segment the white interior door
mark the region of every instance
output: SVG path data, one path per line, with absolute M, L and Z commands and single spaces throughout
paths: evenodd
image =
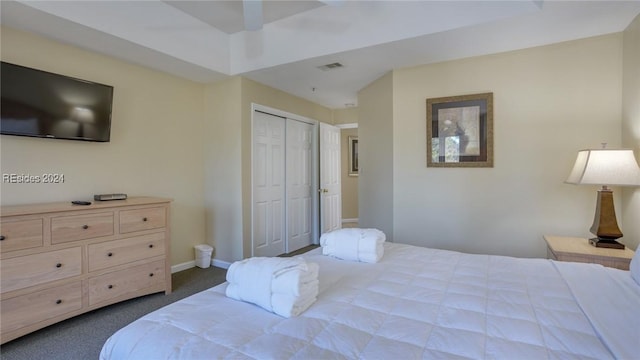
M 319 191 L 320 195 L 320 234 L 341 228 L 341 165 L 340 128 L 323 123 L 320 123 L 320 187 Z
M 285 119 L 280 117 L 256 111 L 253 115 L 253 140 L 252 149 L 253 153 L 252 176 L 253 191 L 252 204 L 252 222 L 253 256 L 276 256 L 286 252 L 285 228 L 285 212 L 286 208 L 285 193 L 285 145 Z
M 287 242 L 286 249 L 288 253 L 310 245 L 313 241 L 313 183 L 312 179 L 313 171 L 312 167 L 313 159 L 313 143 L 314 125 L 286 118 L 286 158 L 287 164 L 286 168 L 287 228 Z

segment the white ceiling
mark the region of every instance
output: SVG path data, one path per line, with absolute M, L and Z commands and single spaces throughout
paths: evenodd
M 241 75 L 267 85 L 332 108 L 357 105 L 357 91 L 392 69 L 512 50 L 623 31 L 640 12 L 640 1 L 539 1 L 521 0 L 499 1 L 315 1 L 309 0 L 281 1 L 263 0 L 263 29 L 256 31 L 244 31 L 242 0 L 224 1 L 2 1 L 0 5 L 2 25 L 33 32 L 61 41 L 204 83 Z M 318 66 L 338 62 L 344 66 L 327 72 Z

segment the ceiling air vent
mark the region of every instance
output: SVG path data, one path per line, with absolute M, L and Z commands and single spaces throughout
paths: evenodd
M 335 63 L 325 64 L 327 65 L 318 66 L 319 69 L 325 71 L 332 70 L 343 67 L 343 65 L 342 64 L 338 62 L 333 62 Z

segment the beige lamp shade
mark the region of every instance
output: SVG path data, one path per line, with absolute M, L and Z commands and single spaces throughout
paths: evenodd
M 627 186 L 636 186 L 640 185 L 640 169 L 634 155 L 633 150 L 598 149 L 600 150 L 585 150 L 579 151 L 576 161 L 566 183 L 582 185 L 604 185 Z

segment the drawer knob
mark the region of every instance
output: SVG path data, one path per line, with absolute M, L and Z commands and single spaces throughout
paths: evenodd
M 82 226 L 82 228 L 86 230 L 87 228 L 88 230 L 89 226 L 85 224 L 85 225 Z
M 155 246 L 153 244 L 149 244 L 148 246 L 149 248 L 153 248 Z
M 56 302 L 56 304 L 61 304 L 62 302 L 61 298 L 60 300 L 59 298 Z
M 146 218 L 145 216 L 142 220 L 144 221 L 142 222 L 147 222 L 148 220 L 147 216 Z
M 154 275 L 155 274 L 151 273 L 150 272 L 149 277 L 153 277 Z
M 112 251 L 111 253 L 110 251 L 107 255 L 108 257 L 112 257 L 113 255 Z
M 57 263 L 56 266 L 56 268 L 61 268 L 62 266 L 62 264 L 61 263 Z
M 4 235 L 0 235 L 0 241 L 1 241 L 6 239 Z
M 108 284 L 108 289 L 112 289 L 113 287 L 114 286 L 110 284 L 109 286 Z

